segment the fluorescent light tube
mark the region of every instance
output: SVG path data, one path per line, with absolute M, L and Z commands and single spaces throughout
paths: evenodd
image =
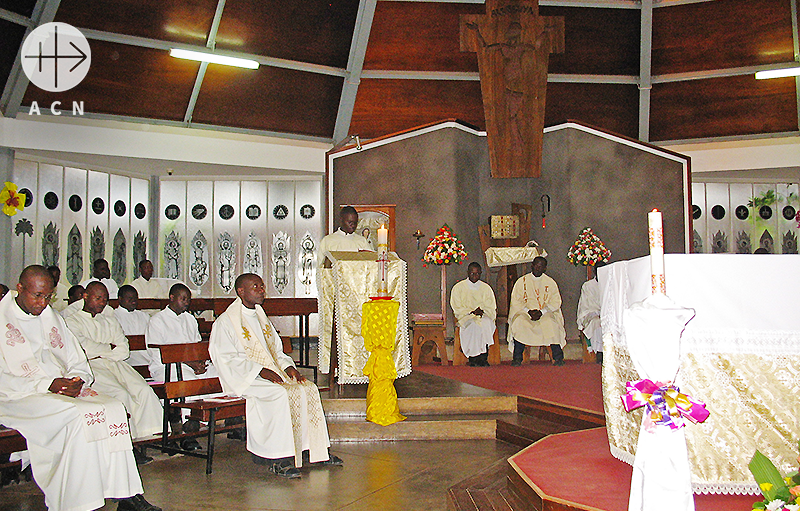
M 755 79 L 765 79 L 786 77 L 795 76 L 800 76 L 800 67 L 794 67 L 790 68 L 786 68 L 773 70 L 761 71 L 755 73 Z
M 243 59 L 225 56 L 211 53 L 198 52 L 172 48 L 170 51 L 170 56 L 178 58 L 213 63 L 251 69 L 258 69 L 259 63 L 253 60 Z

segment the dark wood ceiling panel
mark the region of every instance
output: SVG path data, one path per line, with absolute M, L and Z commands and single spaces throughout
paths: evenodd
M 455 118 L 482 129 L 486 129 L 479 82 L 475 81 L 392 80 L 363 79 L 360 84 L 349 133 L 358 134 L 363 138 L 373 138 L 449 118 Z
M 653 141 L 676 140 L 796 131 L 798 127 L 795 82 L 793 78 L 757 80 L 751 75 L 661 84 L 654 85 L 651 94 L 651 113 L 650 134 Z
M 136 36 L 162 40 L 193 44 L 205 46 L 216 8 L 217 0 L 188 0 L 174 1 L 152 0 L 62 0 L 54 20 L 68 23 L 79 28 L 85 28 Z
M 576 120 L 633 138 L 638 138 L 638 88 L 634 85 L 611 84 L 563 83 L 548 83 L 547 89 L 545 121 L 546 125 L 560 124 L 568 120 Z
M 0 0 L 0 9 L 4 9 L 27 17 L 31 16 L 37 0 Z
M 61 101 L 64 106 L 71 105 L 72 101 L 84 101 L 86 113 L 95 113 L 132 116 L 146 118 L 182 121 L 184 116 L 200 63 L 170 57 L 168 52 L 97 41 L 91 41 L 92 61 L 87 77 L 75 88 L 62 93 L 50 93 L 30 84 L 23 99 L 23 105 L 29 105 L 35 100 L 41 105 L 49 105 L 53 101 Z
M 346 67 L 359 4 L 358 0 L 312 0 L 296 1 L 274 0 L 241 0 L 226 3 L 217 37 L 217 47 L 267 56 L 342 68 Z
M 463 14 L 485 14 L 484 4 L 469 4 L 422 2 L 378 1 L 364 63 L 364 69 L 387 70 L 439 71 L 478 71 L 477 60 L 474 52 L 461 52 L 459 46 L 459 16 Z
M 0 20 L 0 31 L 2 42 L 0 45 L 0 87 L 4 87 L 8 79 L 9 75 L 16 59 L 17 53 L 25 34 L 25 27 L 5 20 Z
M 565 8 L 544 6 L 539 9 L 541 16 L 563 16 L 565 20 L 565 52 L 561 54 L 550 54 L 549 73 L 570 74 L 639 75 L 640 37 L 640 13 L 638 9 Z
M 793 61 L 792 24 L 790 0 L 717 0 L 710 2 L 702 2 L 654 9 L 653 28 L 652 70 L 654 75 L 750 66 Z
M 208 68 L 193 116 L 193 122 L 322 137 L 332 138 L 343 82 L 343 78 L 338 77 L 263 66 L 256 70 L 240 69 L 211 64 Z

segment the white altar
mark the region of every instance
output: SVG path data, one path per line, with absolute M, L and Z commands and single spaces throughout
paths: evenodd
M 362 373 L 370 353 L 365 348 L 361 333 L 362 305 L 377 295 L 379 275 L 375 252 L 339 252 L 333 251 L 325 260 L 331 264 L 331 268 L 322 268 L 322 282 L 319 303 L 320 324 L 319 365 L 321 372 L 328 373 L 330 365 L 331 333 L 334 323 L 337 348 L 338 368 L 337 383 L 343 384 L 368 383 L 368 378 Z M 400 303 L 397 322 L 395 351 L 393 355 L 398 379 L 411 373 L 411 364 L 409 344 L 407 301 L 407 263 L 390 251 L 387 272 L 388 294 Z
M 681 339 L 681 366 L 677 383 L 683 392 L 705 403 L 710 415 L 704 423 L 686 425 L 686 439 L 692 473 L 692 485 L 695 493 L 760 493 L 747 465 L 757 448 L 770 459 L 783 474 L 797 469 L 800 408 L 800 314 L 794 310 L 800 279 L 800 258 L 796 255 L 666 254 L 665 259 L 667 294 L 676 304 L 695 309 L 696 315 L 687 326 Z M 642 411 L 625 412 L 620 398 L 625 392 L 625 382 L 639 380 L 626 346 L 620 343 L 623 310 L 650 295 L 650 258 L 618 262 L 600 269 L 599 276 L 603 301 L 601 318 L 604 335 L 603 390 L 609 443 L 613 455 L 629 464 L 633 462 Z

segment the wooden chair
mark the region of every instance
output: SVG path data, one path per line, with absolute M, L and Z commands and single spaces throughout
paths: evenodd
M 418 366 L 420 362 L 421 347 L 428 341 L 434 342 L 438 349 L 442 365 L 449 365 L 449 361 L 445 344 L 445 329 L 443 321 L 437 322 L 414 323 L 413 329 L 412 352 L 412 366 Z
M 241 428 L 245 425 L 241 422 L 234 425 L 217 427 L 215 421 L 245 416 L 245 399 L 228 397 L 210 397 L 188 401 L 185 399 L 222 393 L 222 387 L 219 378 L 203 378 L 195 380 L 183 381 L 181 363 L 188 362 L 210 360 L 207 342 L 163 345 L 152 345 L 159 349 L 165 369 L 165 380 L 164 413 L 161 448 L 162 452 L 177 453 L 207 459 L 206 474 L 212 473 L 215 435 L 222 432 Z M 206 431 L 201 430 L 195 433 L 186 433 L 169 435 L 169 423 L 170 411 L 173 407 L 189 410 L 189 419 L 207 423 L 208 427 Z M 207 452 L 190 451 L 169 445 L 170 440 L 182 439 L 207 435 Z M 171 371 L 174 364 L 178 381 L 171 382 Z
M 467 358 L 461 349 L 460 332 L 460 327 L 456 326 L 455 328 L 454 341 L 453 365 L 467 365 Z M 488 354 L 488 360 L 491 365 L 499 365 L 501 362 L 500 348 L 498 330 L 496 329 L 493 335 L 494 343 L 489 347 Z

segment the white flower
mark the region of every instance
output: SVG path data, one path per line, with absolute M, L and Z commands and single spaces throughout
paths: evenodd
M 779 499 L 777 499 L 768 503 L 766 507 L 767 511 L 779 511 L 783 509 L 785 504 L 785 502 Z
M 787 504 L 786 506 L 785 504 L 785 509 L 788 511 L 800 511 L 800 505 L 794 504 Z

